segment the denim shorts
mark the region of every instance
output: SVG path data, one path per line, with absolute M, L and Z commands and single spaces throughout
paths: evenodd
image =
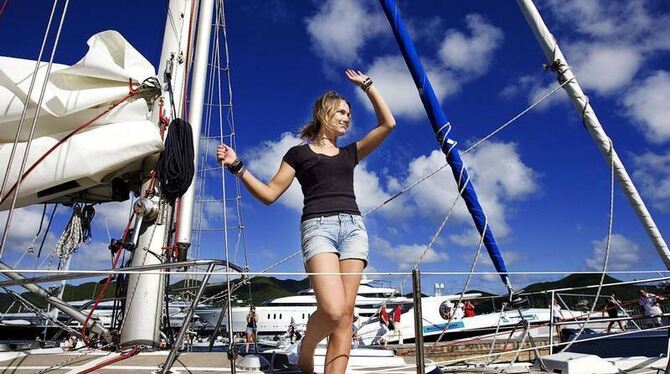
M 361 259 L 366 267 L 369 248 L 367 231 L 360 215 L 356 215 L 341 213 L 337 215 L 308 219 L 302 222 L 300 227 L 301 231 L 301 244 L 303 256 L 303 261 L 305 266 L 310 259 L 316 255 L 322 253 L 333 253 L 337 254 L 340 260 L 351 259 Z

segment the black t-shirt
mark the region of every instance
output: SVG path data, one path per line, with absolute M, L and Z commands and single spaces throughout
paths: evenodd
M 332 157 L 314 152 L 308 144 L 293 146 L 282 159 L 295 170 L 297 178 L 301 186 L 304 197 L 304 206 L 301 221 L 322 216 L 329 216 L 344 213 L 360 215 L 353 189 L 353 172 L 358 161 L 356 143 L 352 143 L 339 149 L 339 153 Z

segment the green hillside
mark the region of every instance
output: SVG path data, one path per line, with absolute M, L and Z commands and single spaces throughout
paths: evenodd
M 283 280 L 272 277 L 256 277 L 247 285 L 243 285 L 233 295 L 241 305 L 252 303 L 258 305 L 265 301 L 280 297 L 296 295 L 298 291 L 309 288 L 309 281 L 307 277 L 301 280 L 287 279 Z M 528 298 L 531 306 L 538 307 L 547 307 L 550 294 L 542 294 L 543 290 L 580 287 L 590 285 L 597 285 L 600 279 L 600 275 L 594 274 L 573 274 L 555 281 L 535 283 L 523 288 L 523 295 L 532 294 Z M 73 286 L 67 285 L 63 298 L 67 301 L 90 300 L 98 293 L 102 285 L 101 282 L 90 282 Z M 614 292 L 620 300 L 635 303 L 638 297 L 639 286 L 633 285 L 619 285 L 603 288 L 602 295 L 608 295 Z M 200 281 L 181 281 L 171 284 L 169 294 L 176 295 L 195 294 Z M 493 300 L 489 299 L 475 301 L 478 313 L 485 313 L 491 311 L 494 305 L 498 308 L 505 297 L 502 296 Z M 583 296 L 566 296 L 562 297 L 569 307 L 578 309 L 580 304 L 586 300 L 589 306 L 593 299 Z M 226 288 L 226 283 L 209 284 L 205 291 L 205 298 L 223 292 Z M 0 292 L 0 304 L 6 308 L 14 301 L 6 294 Z M 593 295 L 597 292 L 595 288 L 571 291 L 563 293 Z M 45 303 L 26 292 L 21 294 L 39 306 L 43 307 Z M 113 281 L 105 293 L 106 298 L 114 297 L 115 285 Z M 658 294 L 665 293 L 657 287 L 645 285 L 645 289 Z M 606 275 L 604 284 L 621 282 L 617 279 Z M 495 296 L 487 291 L 471 290 L 467 293 L 480 293 L 486 296 Z M 58 287 L 49 291 L 54 295 L 58 293 Z M 9 312 L 15 312 L 19 309 L 15 306 Z

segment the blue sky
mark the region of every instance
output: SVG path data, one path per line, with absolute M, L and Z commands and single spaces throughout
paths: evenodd
M 271 1 L 228 2 L 226 7 L 238 152 L 254 174 L 267 181 L 275 172 L 286 149 L 298 143 L 296 132 L 309 118 L 313 99 L 328 90 L 335 90 L 351 99 L 354 124 L 341 146 L 358 139 L 375 125 L 375 118 L 361 92 L 346 80 L 343 70 L 350 67 L 368 72 L 389 103 L 399 125 L 388 140 L 357 168 L 355 189 L 363 212 L 445 163 L 378 2 L 374 1 Z M 563 90 L 464 157 L 509 271 L 580 271 L 601 269 L 609 206 L 609 170 Z M 662 233 L 670 231 L 670 56 L 670 4 L 663 1 L 545 0 L 536 2 L 628 170 L 633 177 Z M 452 136 L 463 150 L 502 124 L 556 85 L 555 77 L 541 68 L 545 57 L 515 2 L 400 1 L 400 9 L 453 129 Z M 406 271 L 424 249 L 456 196 L 455 182 L 447 169 L 366 218 L 371 244 L 370 271 Z M 116 29 L 157 67 L 166 12 L 144 2 L 71 2 L 55 61 L 71 65 L 86 54 L 86 39 L 98 31 Z M 298 224 L 302 199 L 298 186 L 293 186 L 282 199 L 268 208 L 243 191 L 242 198 L 250 269 L 258 271 L 299 249 Z M 609 270 L 659 270 L 665 268 L 618 186 L 615 190 L 613 237 Z M 0 20 L 0 55 L 35 59 L 50 9 L 40 1 L 11 2 Z M 477 245 L 474 226 L 461 204 L 420 267 L 424 271 L 468 271 Z M 93 263 L 105 268 L 108 223 L 113 236 L 119 237 L 128 205 L 115 203 L 99 209 L 92 243 L 81 248 L 74 267 L 83 268 Z M 42 207 L 23 209 L 18 216 L 5 260 L 11 265 L 33 237 Z M 199 257 L 222 257 L 221 239 L 204 235 Z M 425 290 L 434 282 L 445 282 L 448 292 L 461 290 L 464 276 L 425 277 Z M 475 277 L 473 287 L 501 291 L 500 283 L 495 275 Z M 211 206 L 204 215 L 208 227 L 218 227 L 221 210 Z M 518 285 L 559 276 L 512 276 L 512 282 Z M 301 260 L 294 259 L 274 270 L 291 272 L 303 270 Z M 62 229 L 69 213 L 61 209 L 55 230 Z M 477 270 L 491 271 L 490 263 L 484 254 Z M 216 176 L 211 172 L 207 181 L 216 186 Z

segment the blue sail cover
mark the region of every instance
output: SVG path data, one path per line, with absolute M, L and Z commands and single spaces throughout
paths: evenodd
M 385 13 L 391 25 L 395 37 L 400 47 L 403 56 L 419 92 L 420 97 L 442 150 L 447 156 L 447 161 L 458 184 L 459 189 L 468 209 L 479 232 L 484 232 L 484 238 L 483 242 L 496 269 L 506 287 L 511 291 L 510 285 L 505 264 L 489 225 L 486 224 L 486 216 L 478 200 L 475 190 L 470 181 L 468 173 L 464 166 L 455 142 L 451 141 L 448 137 L 451 127 L 430 83 L 409 35 L 401 18 L 398 8 L 393 0 L 380 0 Z

